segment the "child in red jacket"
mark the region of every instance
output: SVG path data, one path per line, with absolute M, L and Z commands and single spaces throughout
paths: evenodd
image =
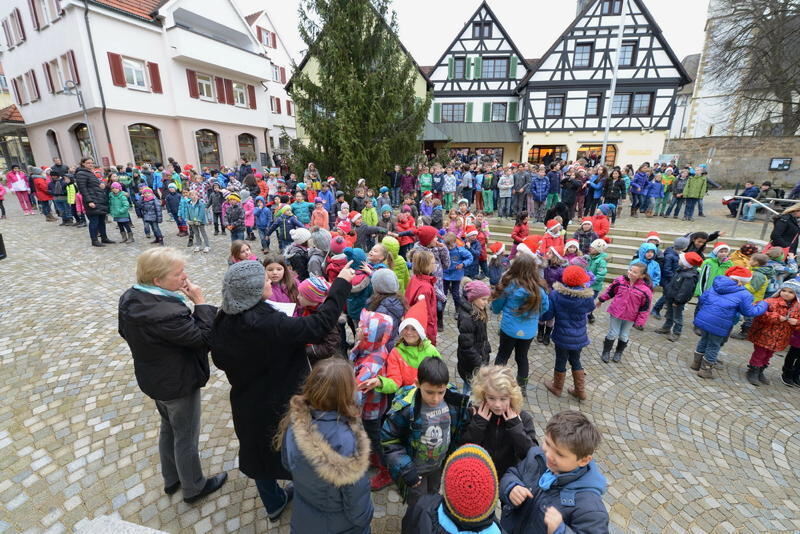
M 562 250 L 564 249 L 565 241 L 562 233 L 563 225 L 554 219 L 552 219 L 546 222 L 546 230 L 541 240 L 539 250 L 540 254 L 544 255 L 553 247 Z
M 406 300 L 411 307 L 419 300 L 423 298 L 426 302 L 428 315 L 425 327 L 425 333 L 432 344 L 436 345 L 437 325 L 437 301 L 434 286 L 436 279 L 432 274 L 435 268 L 435 261 L 432 253 L 423 249 L 414 251 L 412 266 L 413 275 L 406 289 Z
M 510 259 L 513 259 L 516 255 L 516 251 L 519 244 L 522 243 L 529 234 L 528 219 L 528 214 L 525 210 L 517 214 L 515 225 L 511 235 L 514 244 L 513 244 L 511 252 Z
M 772 297 L 765 299 L 769 307 L 765 313 L 754 318 L 752 326 L 749 331 L 748 338 L 753 344 L 754 348 L 748 367 L 746 378 L 751 385 L 757 386 L 761 384 L 769 385 L 770 381 L 764 376 L 764 372 L 775 352 L 784 350 L 788 346 L 793 332 L 800 329 L 800 304 L 797 299 L 800 294 L 800 281 L 791 278 L 782 284 L 778 293 Z
M 397 218 L 396 231 L 399 235 L 405 232 L 416 230 L 416 225 L 409 206 L 405 205 L 401 208 L 401 212 Z M 400 248 L 399 255 L 405 258 L 407 251 L 414 245 L 414 237 L 401 235 L 399 238 Z

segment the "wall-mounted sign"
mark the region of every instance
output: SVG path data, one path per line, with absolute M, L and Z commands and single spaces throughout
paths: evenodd
M 787 171 L 790 169 L 792 158 L 772 158 L 770 162 L 769 171 Z

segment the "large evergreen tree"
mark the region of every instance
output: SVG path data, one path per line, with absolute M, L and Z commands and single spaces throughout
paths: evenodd
M 397 35 L 396 15 L 388 9 L 391 0 L 302 0 L 300 8 L 300 35 L 308 47 L 308 54 L 320 65 L 317 72 L 297 72 L 292 80 L 291 93 L 296 106 L 296 117 L 305 133 L 305 140 L 293 143 L 294 161 L 300 163 L 313 161 L 322 172 L 336 176 L 340 184 L 351 188 L 359 178 L 365 178 L 370 185 L 378 185 L 386 171 L 394 165 L 409 163 L 419 148 L 418 136 L 422 130 L 432 97 L 429 90 L 423 102 L 415 96 L 416 67 L 402 48 Z

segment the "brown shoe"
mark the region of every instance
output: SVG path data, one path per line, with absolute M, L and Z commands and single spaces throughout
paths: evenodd
M 698 376 L 705 379 L 713 379 L 713 372 L 714 364 L 710 362 L 703 358 L 701 364 L 700 369 L 697 373 Z
M 587 396 L 585 390 L 585 370 L 579 370 L 577 371 L 573 370 L 572 373 L 574 385 L 574 388 L 568 388 L 568 393 L 576 398 L 580 400 L 586 400 Z
M 548 380 L 544 382 L 545 387 L 555 396 L 560 397 L 562 393 L 565 380 L 566 376 L 566 372 L 560 372 L 554 371 L 552 381 Z
M 695 371 L 699 371 L 700 369 L 704 354 L 699 352 L 695 352 L 694 351 L 692 364 L 690 365 L 690 369 L 694 370 Z

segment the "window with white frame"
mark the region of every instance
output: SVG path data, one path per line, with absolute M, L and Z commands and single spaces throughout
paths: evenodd
M 0 74 L 0 92 L 4 92 L 8 93 L 9 91 L 8 82 L 6 76 L 2 74 Z
M 22 21 L 19 16 L 19 11 L 15 10 L 10 14 L 9 21 L 10 19 L 10 28 L 12 32 L 15 44 L 20 44 L 24 39 L 24 31 L 22 25 Z
M 25 73 L 24 75 L 27 93 L 29 97 L 30 102 L 34 102 L 40 99 L 39 91 L 36 79 L 34 74 L 32 70 Z
M 272 64 L 272 77 L 273 81 L 280 82 L 280 67 L 276 65 Z
M 143 89 L 147 90 L 147 87 L 144 62 L 127 58 L 123 58 L 123 69 L 126 83 L 129 88 Z
M 245 84 L 234 82 L 233 85 L 234 102 L 236 106 L 247 107 L 247 89 Z
M 196 76 L 198 88 L 198 94 L 201 99 L 208 100 L 214 100 L 214 84 L 212 76 L 204 74 L 198 73 L 197 72 Z
M 37 16 L 40 29 L 48 25 L 54 17 L 53 16 L 52 12 L 53 7 L 50 0 L 37 0 L 34 4 L 37 12 Z
M 505 122 L 507 115 L 507 103 L 492 103 L 491 112 L 491 118 L 492 122 Z
M 49 62 L 49 67 L 50 73 L 54 87 L 55 92 L 63 92 L 66 79 L 65 81 L 64 75 L 60 66 L 60 62 L 56 59 Z
M 275 111 L 275 97 L 270 96 L 270 111 L 274 113 Z
M 267 47 L 271 47 L 271 42 L 270 31 L 262 28 L 260 32 L 258 32 L 261 37 L 261 44 Z

